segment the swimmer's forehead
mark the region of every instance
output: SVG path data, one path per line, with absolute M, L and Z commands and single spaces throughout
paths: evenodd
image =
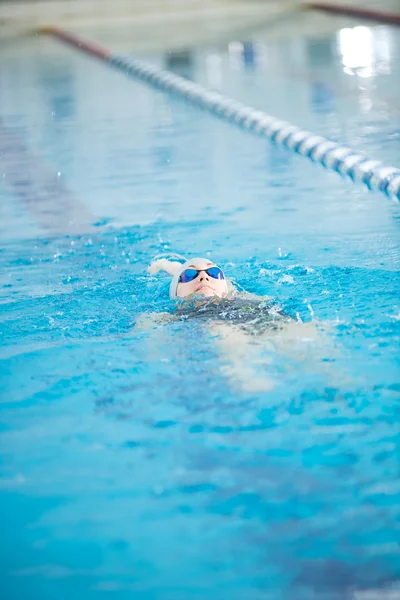
M 213 266 L 216 264 L 211 261 L 197 260 L 198 261 L 194 260 L 187 268 L 193 268 L 197 269 L 204 266 L 208 268 L 208 267 Z

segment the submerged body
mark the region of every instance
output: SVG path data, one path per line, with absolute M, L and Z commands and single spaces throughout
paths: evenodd
M 283 312 L 279 305 L 274 303 L 269 299 L 238 293 L 232 293 L 223 298 L 210 298 L 203 300 L 195 296 L 179 303 L 174 317 L 183 320 L 194 320 L 208 322 L 227 323 L 238 327 L 250 335 L 258 335 L 268 331 L 275 331 L 283 327 L 285 323 L 293 322 L 292 318 Z

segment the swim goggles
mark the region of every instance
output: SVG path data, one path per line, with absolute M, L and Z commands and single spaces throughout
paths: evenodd
M 178 282 L 181 283 L 187 283 L 192 281 L 197 278 L 197 277 L 200 272 L 204 272 L 212 278 L 214 279 L 221 280 L 226 279 L 222 271 L 219 267 L 214 266 L 207 269 L 202 269 L 196 270 L 198 269 L 189 268 L 185 270 L 180 274 Z

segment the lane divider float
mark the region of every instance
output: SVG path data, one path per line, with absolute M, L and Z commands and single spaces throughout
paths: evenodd
M 265 138 L 313 161 L 320 164 L 328 170 L 337 172 L 342 176 L 364 184 L 371 190 L 379 191 L 391 198 L 400 200 L 400 169 L 387 165 L 380 161 L 371 159 L 347 147 L 283 121 L 202 86 L 170 72 L 148 64 L 140 60 L 115 54 L 93 42 L 81 38 L 57 27 L 43 27 L 38 32 L 50 35 L 90 55 L 94 56 L 127 75 L 145 82 L 162 91 L 174 94 L 220 118 L 258 136 Z

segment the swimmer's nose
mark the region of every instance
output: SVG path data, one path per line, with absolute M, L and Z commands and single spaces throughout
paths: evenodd
M 205 271 L 201 271 L 199 274 L 199 281 L 201 281 L 205 280 L 209 281 L 209 277 L 207 273 Z

